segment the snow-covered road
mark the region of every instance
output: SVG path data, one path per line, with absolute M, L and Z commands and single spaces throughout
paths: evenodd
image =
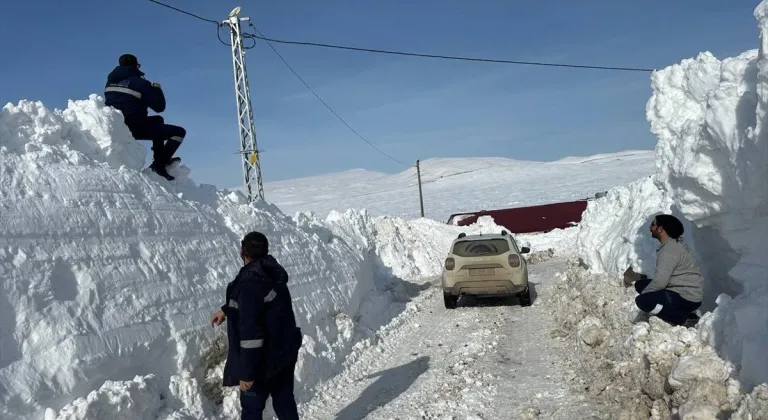
M 535 412 L 543 418 L 554 419 L 590 418 L 598 411 L 580 395 L 574 395 L 567 387 L 568 373 L 561 362 L 567 349 L 564 341 L 551 339 L 554 324 L 549 310 L 537 301 L 531 307 L 521 308 L 515 300 L 479 300 L 463 299 L 458 309 L 451 311 L 444 309 L 438 279 L 429 279 L 432 285 L 408 303 L 407 309 L 384 329 L 378 343 L 360 351 L 346 369 L 317 392 L 315 398 L 302 407 L 302 419 L 449 419 L 453 418 L 486 419 L 536 418 Z M 530 267 L 530 274 L 539 298 L 549 293 L 556 272 L 564 268 L 563 260 L 550 260 Z

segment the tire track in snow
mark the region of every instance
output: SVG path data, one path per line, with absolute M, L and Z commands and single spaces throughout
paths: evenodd
M 301 407 L 302 418 L 313 419 L 487 419 L 523 418 L 537 412 L 544 418 L 573 418 L 575 412 L 585 418 L 596 411 L 581 398 L 568 390 L 565 370 L 559 361 L 564 360 L 565 344 L 551 339 L 550 334 L 554 327 L 550 309 L 536 303 L 531 307 L 521 308 L 515 299 L 463 300 L 458 309 L 444 310 L 438 279 L 433 278 L 431 287 L 407 304 L 406 310 L 380 331 L 380 342 L 360 351 L 343 372 L 316 390 L 314 399 Z M 535 283 L 540 296 L 547 293 L 557 271 L 564 268 L 563 261 L 551 261 L 530 266 L 531 282 Z

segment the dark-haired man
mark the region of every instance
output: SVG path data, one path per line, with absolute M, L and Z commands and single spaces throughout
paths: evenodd
M 651 235 L 662 244 L 657 251 L 656 271 L 653 280 L 644 275 L 635 273 L 630 266 L 624 273 L 624 284 L 628 287 L 634 283 L 635 289 L 639 294 L 635 300 L 637 307 L 645 313 L 656 316 L 673 325 L 695 324 L 698 318 L 693 312 L 700 307 L 703 296 L 703 280 L 699 268 L 691 251 L 687 244 L 683 242 L 681 237 L 684 232 L 683 224 L 673 215 L 660 214 L 653 219 L 650 226 Z
M 269 253 L 269 247 L 267 237 L 259 232 L 249 232 L 241 242 L 240 255 L 244 265 L 234 280 L 226 287 L 226 302 L 210 321 L 215 326 L 227 320 L 228 354 L 224 370 L 223 386 L 239 386 L 243 420 L 261 419 L 268 397 L 272 396 L 273 409 L 280 420 L 298 420 L 298 412 L 294 394 L 294 371 L 302 339 L 301 331 L 297 326 L 287 283 L 289 274 Z
M 169 180 L 175 179 L 167 171 L 166 167 L 172 163 L 181 159 L 172 157 L 183 141 L 187 130 L 178 126 L 166 124 L 162 116 L 148 116 L 148 107 L 159 114 L 166 109 L 166 99 L 159 83 L 151 83 L 145 79 L 137 58 L 131 54 L 122 54 L 118 60 L 118 66 L 108 75 L 105 90 L 105 104 L 121 111 L 124 117 L 124 121 L 136 140 L 152 140 L 153 161 L 150 167 L 153 171 Z

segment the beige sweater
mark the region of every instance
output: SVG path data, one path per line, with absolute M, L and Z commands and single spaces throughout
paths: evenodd
M 692 302 L 701 302 L 703 298 L 703 279 L 697 264 L 688 245 L 680 240 L 668 239 L 657 251 L 656 272 L 651 282 L 641 293 L 648 293 L 665 289 L 677 293 L 683 298 Z

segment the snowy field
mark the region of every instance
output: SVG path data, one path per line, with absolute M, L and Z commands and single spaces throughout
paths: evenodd
M 543 163 L 492 159 L 435 159 L 423 161 L 427 218 L 419 219 L 414 171 L 390 175 L 359 171 L 267 184 L 268 203 L 248 205 L 241 193 L 193 183 L 189 167 L 172 168 L 176 180 L 170 183 L 142 169 L 146 150 L 133 141 L 119 115 L 95 95 L 56 111 L 30 100 L 6 105 L 0 114 L 0 419 L 237 419 L 239 408 L 237 391 L 221 388 L 223 330 L 208 326 L 211 314 L 222 304 L 224 288 L 238 270 L 237 241 L 246 231 L 259 229 L 272 239 L 274 255 L 288 270 L 298 320 L 305 336 L 295 376 L 302 419 L 379 419 L 768 419 L 768 130 L 768 3 L 756 7 L 760 48 L 720 61 L 707 52 L 652 74 L 646 118 L 658 141 L 654 152 L 636 151 Z M 447 246 L 459 232 L 501 231 L 488 217 L 461 229 L 444 223 L 450 213 L 584 198 L 608 189 L 608 196 L 591 202 L 579 227 L 517 238 L 536 253 L 530 275 L 535 287 L 534 306 L 523 308 L 509 301 L 468 301 L 452 312 L 444 310 L 436 283 Z M 693 246 L 707 281 L 704 315 L 695 329 L 637 320 L 632 291 L 621 287 L 620 273 L 628 266 L 652 274 L 655 245 L 646 230 L 651 216 L 664 210 L 686 219 L 685 239 Z M 473 191 L 462 203 L 454 199 L 457 187 Z
M 553 162 L 518 161 L 504 158 L 450 158 L 428 159 L 420 163 L 425 213 L 425 217 L 445 222 L 450 215 L 456 213 L 543 204 L 589 198 L 618 185 L 623 185 L 654 172 L 654 153 L 649 150 L 581 157 L 572 157 Z M 388 215 L 409 218 L 420 217 L 417 176 L 415 167 L 393 175 L 363 170 L 356 170 L 340 173 L 265 184 L 265 197 L 289 215 L 297 211 L 312 211 L 322 217 L 332 210 L 365 207 L 372 215 Z

